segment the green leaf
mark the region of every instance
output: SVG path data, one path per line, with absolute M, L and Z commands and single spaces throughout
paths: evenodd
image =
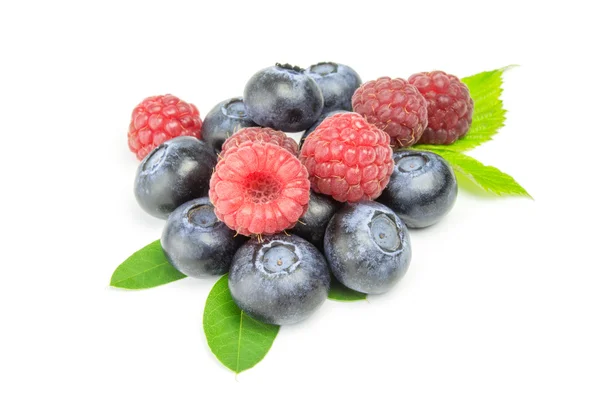
M 329 291 L 328 298 L 332 300 L 347 302 L 363 300 L 366 300 L 367 294 L 363 293 L 352 290 L 343 285 L 338 281 L 332 277 L 330 290 Z
M 462 175 L 479 187 L 484 190 L 499 195 L 514 195 L 531 197 L 528 192 L 509 175 L 492 166 L 487 166 L 475 159 L 465 154 L 448 150 L 433 151 L 447 160 L 456 172 Z
M 433 145 L 416 145 L 414 149 L 423 150 L 431 150 L 432 147 L 444 147 L 453 151 L 462 152 L 472 149 L 488 141 L 492 140 L 493 137 L 504 124 L 506 111 L 500 98 L 502 91 L 502 77 L 504 72 L 509 67 L 479 73 L 475 75 L 461 79 L 469 88 L 470 94 L 474 101 L 474 111 L 472 124 L 466 136 L 452 144 L 447 146 Z
M 475 159 L 461 153 L 474 148 L 492 139 L 493 137 L 504 124 L 506 111 L 500 98 L 502 91 L 502 75 L 509 67 L 483 72 L 461 79 L 469 88 L 474 104 L 473 122 L 469 131 L 465 137 L 450 145 L 415 145 L 410 149 L 430 151 L 438 154 L 446 159 L 457 173 L 464 176 L 478 187 L 485 191 L 500 195 L 518 195 L 531 197 L 525 189 L 510 176 L 491 166 L 486 166 Z
M 110 285 L 115 287 L 127 289 L 144 289 L 158 286 L 187 277 L 170 265 L 161 247 L 160 240 L 156 240 L 133 254 L 119 266 L 114 272 L 111 278 Z
M 279 326 L 262 323 L 250 317 L 238 308 L 233 300 L 228 287 L 228 275 L 224 275 L 216 283 L 210 292 L 207 299 L 203 319 L 203 326 L 209 347 L 213 353 L 222 364 L 237 374 L 254 366 L 263 359 L 271 347 L 279 331 Z

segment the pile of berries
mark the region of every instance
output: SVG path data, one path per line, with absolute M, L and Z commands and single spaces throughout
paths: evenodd
M 172 95 L 149 97 L 134 109 L 128 136 L 130 149 L 142 160 L 135 179 L 135 195 L 142 208 L 153 216 L 168 219 L 160 241 L 168 261 L 183 274 L 198 278 L 229 273 L 229 286 L 233 299 L 242 310 L 257 320 L 278 325 L 299 322 L 312 314 L 327 298 L 332 276 L 347 288 L 369 294 L 381 294 L 391 289 L 404 275 L 412 258 L 408 228 L 423 228 L 438 222 L 453 207 L 457 193 L 456 177 L 446 161 L 434 153 L 402 149 L 416 143 L 449 144 L 468 133 L 474 106 L 466 86 L 454 76 L 439 71 L 415 74 L 407 80 L 385 77 L 362 84 L 359 75 L 348 66 L 330 62 L 313 65 L 306 70 L 286 64 L 264 68 L 249 79 L 242 96 L 217 103 L 202 122 L 197 108 Z M 303 132 L 300 146 L 284 132 Z

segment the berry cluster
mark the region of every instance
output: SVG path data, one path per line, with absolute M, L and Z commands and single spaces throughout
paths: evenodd
M 396 78 L 383 77 L 366 83 L 357 89 L 352 98 L 353 109 L 362 115 L 370 122 L 388 133 L 392 139 L 392 147 L 407 147 L 416 143 L 427 144 L 450 144 L 466 134 L 472 122 L 473 104 L 467 86 L 456 77 L 441 71 L 414 74 L 407 80 Z
M 304 69 L 281 63 L 258 71 L 247 82 L 243 96 L 219 102 L 201 122 L 197 108 L 171 95 L 146 98 L 133 112 L 129 133 L 129 147 L 142 160 L 135 179 L 135 195 L 141 207 L 154 216 L 168 219 L 160 242 L 169 262 L 182 273 L 196 278 L 229 273 L 229 289 L 238 307 L 257 320 L 275 324 L 290 324 L 309 317 L 326 299 L 332 276 L 349 289 L 370 294 L 384 293 L 396 285 L 408 269 L 412 253 L 408 228 L 424 228 L 437 222 L 454 206 L 457 190 L 456 179 L 449 165 L 440 157 L 432 153 L 396 149 L 420 142 L 449 143 L 464 135 L 470 126 L 474 106 L 465 85 L 453 76 L 440 72 L 414 74 L 409 80 L 382 78 L 363 84 L 357 73 L 347 66 L 326 61 Z M 304 132 L 300 148 L 285 132 Z

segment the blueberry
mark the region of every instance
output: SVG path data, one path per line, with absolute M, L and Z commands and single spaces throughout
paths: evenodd
M 318 119 L 310 128 L 305 131 L 301 138 L 300 143 L 303 144 L 306 137 L 314 131 L 327 117 L 332 116 L 336 114 L 343 113 L 348 113 L 348 111 L 342 110 L 334 110 L 336 111 L 326 112 L 328 113 L 323 113 Z
M 165 142 L 149 153 L 139 166 L 136 175 L 134 187 L 134 192 L 139 205 L 147 212 L 156 217 L 166 219 L 171 212 L 186 201 L 208 195 L 210 177 L 217 162 L 216 154 L 203 142 L 194 137 L 182 136 Z
M 245 86 L 244 99 L 248 113 L 252 120 L 261 126 L 268 127 L 286 132 L 297 132 L 302 131 L 311 126 L 318 118 L 322 112 L 323 106 L 323 96 L 319 87 L 313 78 L 303 73 L 303 69 L 289 65 L 276 64 L 275 66 L 265 68 L 253 75 Z
M 330 276 L 326 261 L 318 249 L 304 239 L 294 235 L 279 234 L 265 237 L 263 242 L 259 242 L 255 239 L 246 242 L 235 254 L 229 275 L 229 286 L 232 296 L 238 307 L 252 317 L 262 322 L 281 325 L 295 323 L 305 319 L 318 309 L 327 297 L 330 284 Z
M 238 247 L 243 243 L 241 236 L 235 237 L 235 233 L 216 217 L 213 206 L 207 196 L 187 202 L 180 206 L 171 213 L 164 228 L 161 239 L 161 245 L 170 264 L 182 273 L 188 276 L 199 278 L 227 273 L 230 267 L 233 256 Z
M 203 122 L 201 133 L 202 139 L 214 150 L 219 152 L 225 140 L 238 130 L 245 127 L 249 127 L 258 126 L 250 118 L 247 114 L 245 106 L 242 97 L 236 97 L 221 102 L 214 107 L 206 116 Z
M 309 204 L 307 210 L 294 227 L 291 232 L 305 239 L 321 250 L 323 250 L 323 241 L 327 225 L 329 221 L 340 206 L 340 202 L 335 201 L 329 196 L 318 194 L 311 190 Z
M 330 221 L 326 231 L 324 243 L 326 257 L 333 273 L 337 280 L 350 289 L 369 294 L 377 294 L 387 292 L 401 279 L 406 272 L 411 259 L 411 246 L 408 232 L 404 223 L 392 210 L 377 202 L 364 201 L 355 203 L 348 203 L 336 213 Z
M 324 100 L 323 114 L 335 110 L 343 110 L 352 111 L 352 96 L 357 88 L 362 84 L 360 76 L 350 67 L 332 62 L 322 62 L 311 66 L 304 72 L 315 79 L 322 92 Z
M 395 167 L 388 185 L 377 200 L 395 211 L 408 227 L 415 228 L 423 228 L 434 224 L 450 211 L 456 201 L 457 193 L 457 184 L 454 172 L 443 158 L 431 152 L 406 150 L 394 152 L 393 157 Z

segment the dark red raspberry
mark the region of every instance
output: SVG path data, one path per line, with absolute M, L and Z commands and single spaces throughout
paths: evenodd
M 209 196 L 215 208 L 215 214 L 230 228 L 243 235 L 262 234 L 269 235 L 292 228 L 308 207 L 310 192 L 310 184 L 307 171 L 297 158 L 281 146 L 269 143 L 253 142 L 243 146 L 229 148 L 223 158 L 219 161 L 211 178 Z
M 363 117 L 356 113 L 341 113 L 327 118 L 307 137 L 301 150 L 300 160 L 307 168 L 312 188 L 316 192 L 330 195 L 336 200 L 342 202 L 356 202 L 362 200 L 371 200 L 377 198 L 388 183 L 393 170 L 392 152 L 389 135 L 366 121 Z
M 365 83 L 356 90 L 352 98 L 352 105 L 354 111 L 364 116 L 368 122 L 388 133 L 391 138 L 391 146 L 396 147 L 407 147 L 413 145 L 420 139 L 427 124 L 427 103 L 416 87 L 410 84 L 405 80 L 400 78 L 392 79 L 388 77 L 383 77 L 376 80 Z
M 266 127 L 247 127 L 239 130 L 225 141 L 221 150 L 221 156 L 224 156 L 226 151 L 234 147 L 240 147 L 248 145 L 254 142 L 259 142 L 270 143 L 278 145 L 287 150 L 295 156 L 298 156 L 298 144 L 293 139 L 289 137 L 283 132 Z
M 409 82 L 417 87 L 428 103 L 428 125 L 419 141 L 423 144 L 450 144 L 466 134 L 471 125 L 474 103 L 470 95 L 468 87 L 455 76 L 441 71 L 433 71 L 414 74 L 409 78 Z
M 128 134 L 128 145 L 140 161 L 153 149 L 168 140 L 180 136 L 193 136 L 197 138 L 201 138 L 200 132 L 202 125 L 198 109 L 192 104 L 187 103 L 172 95 L 168 94 L 145 98 L 133 111 Z

